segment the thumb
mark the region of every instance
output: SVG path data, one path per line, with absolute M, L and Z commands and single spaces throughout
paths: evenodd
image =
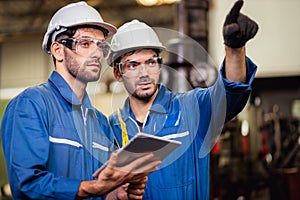
M 117 157 L 118 159 L 117 153 L 113 152 L 111 155 L 110 159 L 109 160 L 108 166 L 112 168 L 116 167 L 117 161 Z

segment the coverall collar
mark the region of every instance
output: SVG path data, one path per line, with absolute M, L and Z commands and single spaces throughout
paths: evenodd
M 64 99 L 71 104 L 75 106 L 85 106 L 83 107 L 93 111 L 96 117 L 95 109 L 92 105 L 88 96 L 87 92 L 85 90 L 85 96 L 84 94 L 83 102 L 80 101 L 68 84 L 65 80 L 58 72 L 54 71 L 53 71 L 48 80 L 54 85 Z
M 168 112 L 169 104 L 170 106 L 171 93 L 166 87 L 162 85 L 158 85 L 158 89 L 159 89 L 158 93 L 149 111 L 150 112 L 154 112 L 158 113 L 165 114 Z M 123 120 L 125 121 L 130 117 L 130 113 L 132 113 L 129 102 L 129 96 L 125 101 L 123 109 L 121 109 L 121 112 Z

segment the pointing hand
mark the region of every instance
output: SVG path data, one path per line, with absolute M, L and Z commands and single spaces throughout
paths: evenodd
M 243 5 L 243 0 L 237 0 L 226 17 L 223 28 L 223 36 L 225 45 L 226 45 L 232 48 L 239 48 L 245 45 L 247 41 L 254 37 L 256 34 L 258 30 L 258 26 L 256 22 L 252 20 L 248 17 L 247 16 L 240 13 L 240 10 Z

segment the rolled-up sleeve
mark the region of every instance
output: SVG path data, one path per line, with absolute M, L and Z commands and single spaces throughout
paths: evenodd
M 231 82 L 225 78 L 225 65 L 223 61 L 223 63 L 220 71 L 225 89 L 226 90 L 227 108 L 226 121 L 228 121 L 234 117 L 240 112 L 242 111 L 246 104 L 249 98 L 249 96 L 252 90 L 251 84 L 253 83 L 257 69 L 257 67 L 247 56 L 246 59 L 246 81 L 245 83 L 237 82 Z

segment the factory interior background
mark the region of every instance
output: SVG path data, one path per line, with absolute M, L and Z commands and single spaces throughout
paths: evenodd
M 300 0 L 244 0 L 244 5 L 241 12 L 258 22 L 259 30 L 255 38 L 247 43 L 247 54 L 258 66 L 258 70 L 253 86 L 253 90 L 247 105 L 239 115 L 225 125 L 218 141 L 211 152 L 211 166 L 210 170 L 211 182 L 210 200 L 240 200 L 244 199 L 257 200 L 300 200 L 300 194 L 300 82 Z M 104 20 L 118 27 L 124 23 L 133 19 L 138 19 L 147 23 L 158 30 L 165 29 L 175 34 L 161 37 L 165 45 L 176 53 L 179 49 L 185 51 L 196 64 L 192 66 L 176 55 L 163 55 L 164 61 L 174 70 L 162 72 L 162 81 L 173 90 L 184 91 L 197 87 L 209 87 L 214 81 L 225 54 L 222 36 L 222 27 L 225 17 L 236 0 L 150 0 L 146 1 L 138 0 L 87 0 L 86 2 L 96 8 L 101 14 Z M 27 87 L 44 82 L 54 68 L 51 57 L 42 51 L 41 43 L 51 17 L 57 9 L 67 4 L 79 0 L 0 0 L 0 120 L 9 100 Z M 109 67 L 104 62 L 100 81 L 89 84 L 88 89 L 93 104 L 107 116 L 120 107 L 127 94 L 120 84 L 116 82 Z M 6 192 L 8 183 L 3 153 L 1 144 L 0 153 L 0 199 L 10 199 Z M 189 44 L 192 40 L 202 47 L 208 54 L 200 56 L 194 53 L 199 48 Z M 173 78 L 179 76 L 184 78 Z

